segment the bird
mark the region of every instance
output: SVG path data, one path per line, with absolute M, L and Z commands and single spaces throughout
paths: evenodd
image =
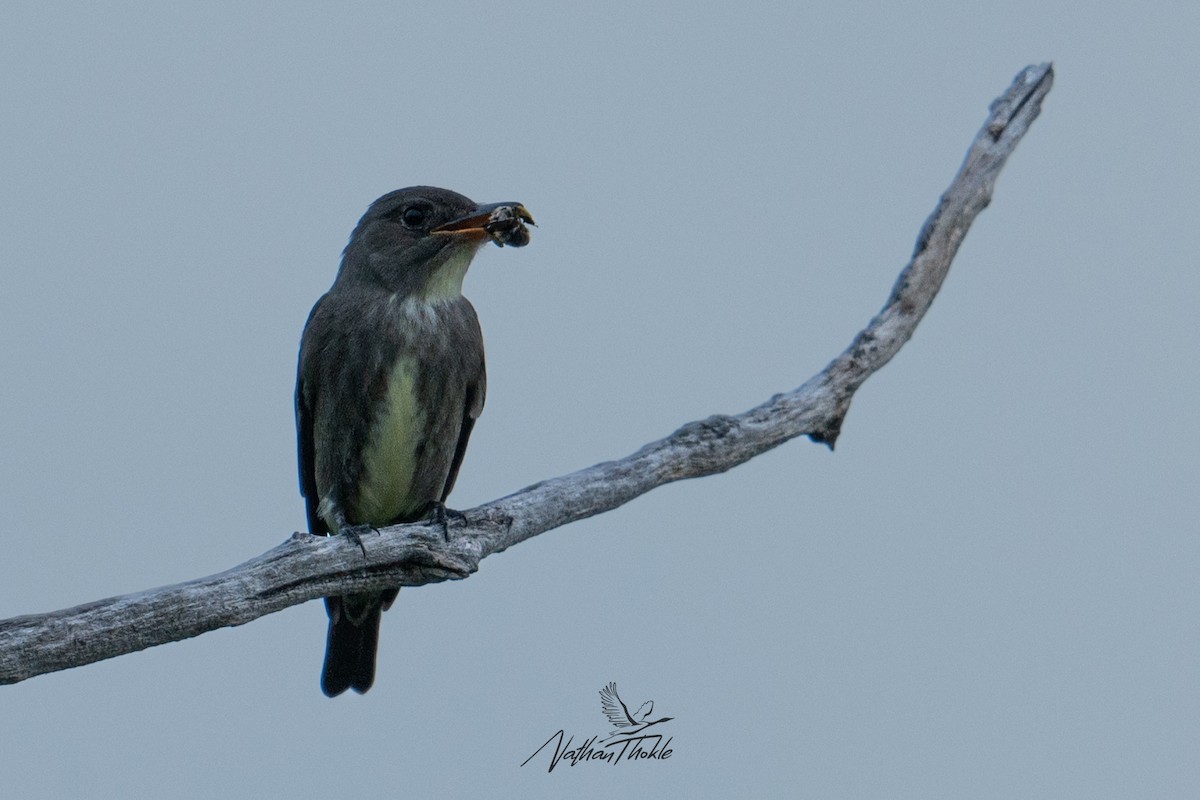
M 295 399 L 300 489 L 305 502 L 310 534 L 345 534 L 363 548 L 363 535 L 379 527 L 433 517 L 445 524 L 446 500 L 455 483 L 472 429 L 484 406 L 486 383 L 483 338 L 474 306 L 461 294 L 464 277 L 476 252 L 487 242 L 520 247 L 528 243 L 532 217 L 520 202 L 478 204 L 455 192 L 426 185 L 392 191 L 373 202 L 352 231 L 332 287 L 312 307 L 301 337 Z M 324 598 L 329 621 L 321 688 L 331 698 L 351 689 L 363 694 L 374 684 L 380 617 L 395 601 L 399 588 Z
M 621 735 L 630 735 L 638 733 L 653 725 L 673 720 L 668 716 L 653 720 L 648 717 L 653 711 L 654 704 L 652 700 L 645 701 L 635 712 L 630 713 L 628 708 L 618 695 L 615 682 L 609 682 L 600 692 L 602 710 L 615 729 L 604 740 Z

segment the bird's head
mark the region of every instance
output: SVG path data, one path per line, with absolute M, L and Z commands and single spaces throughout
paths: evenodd
M 453 191 L 433 187 L 419 186 L 394 191 L 376 200 L 359 221 L 345 250 L 339 279 L 376 282 L 391 291 L 418 292 L 430 282 L 449 278 L 451 284 L 456 276 L 460 288 L 462 276 L 478 248 L 489 240 L 499 245 L 524 246 L 530 239 L 525 223 L 533 224 L 533 218 L 521 203 L 512 202 L 481 205 Z

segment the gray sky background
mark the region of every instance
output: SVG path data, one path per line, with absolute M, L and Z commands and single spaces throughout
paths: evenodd
M 1025 64 L 1055 60 L 1057 82 L 913 341 L 858 393 L 836 452 L 797 440 L 724 475 L 663 488 L 615 512 L 547 534 L 486 562 L 468 581 L 404 591 L 384 622 L 377 686 L 367 695 L 327 700 L 318 689 L 326 616 L 315 602 L 233 629 L 0 689 L 0 777 L 6 797 L 764 796 L 927 798 L 1196 797 L 1200 740 L 1197 356 L 1200 7 L 1196 3 L 804 4 L 679 5 L 491 3 L 328 6 L 205 4 L 80 6 L 6 3 L 0 11 L 0 494 L 7 532 L 0 567 L 0 617 L 46 611 L 218 572 L 272 547 L 305 523 L 295 476 L 292 394 L 298 336 L 311 305 L 331 282 L 349 231 L 373 198 L 400 186 L 431 182 L 483 201 L 521 199 L 541 223 L 526 250 L 484 250 L 466 281 L 488 341 L 489 397 L 451 504 L 463 508 L 634 449 L 696 417 L 742 410 L 800 383 L 835 356 L 879 307 L 993 100 Z M 673 757 L 660 763 L 518 766 L 559 727 L 580 738 L 607 732 L 596 692 L 614 680 L 629 703 L 651 699 L 671 721 Z

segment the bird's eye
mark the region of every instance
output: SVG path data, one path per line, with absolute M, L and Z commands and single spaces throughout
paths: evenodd
M 418 228 L 426 221 L 427 215 L 425 210 L 419 207 L 414 206 L 410 206 L 402 212 L 401 218 L 404 225 L 411 228 Z

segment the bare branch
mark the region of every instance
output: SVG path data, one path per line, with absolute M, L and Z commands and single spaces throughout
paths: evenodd
M 691 423 L 628 456 L 536 484 L 466 512 L 466 523 L 452 527 L 448 542 L 440 525 L 419 523 L 389 527 L 369 541 L 366 555 L 344 538 L 296 534 L 268 552 L 228 571 L 176 585 L 107 599 L 64 610 L 0 621 L 0 683 L 9 683 L 237 625 L 315 598 L 465 577 L 477 570 L 481 559 L 553 528 L 611 510 L 665 483 L 723 472 L 802 434 L 833 447 L 854 393 L 869 376 L 886 364 L 908 340 L 935 297 L 975 216 L 988 205 L 999 172 L 1038 114 L 1054 78 L 1051 64 L 1024 68 L 1004 94 L 992 103 L 988 119 L 972 144 L 963 165 L 920 232 L 912 259 L 901 273 L 885 305 L 845 351 L 803 385 L 736 416 L 719 415 Z

